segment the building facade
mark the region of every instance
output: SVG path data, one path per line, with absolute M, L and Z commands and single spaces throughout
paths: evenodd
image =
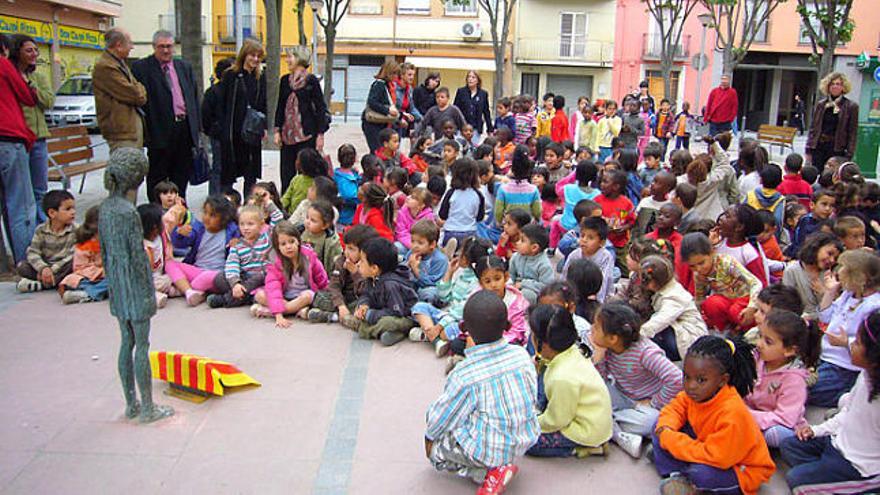
M 417 85 L 430 72 L 441 73 L 441 86 L 447 86 L 453 95 L 458 87 L 463 87 L 467 71 L 476 69 L 482 78 L 482 86 L 492 97 L 495 67 L 488 19 L 474 0 L 462 5 L 449 0 L 352 0 L 348 12 L 339 25 L 335 48 L 332 105 L 334 112 L 356 117 L 363 111 L 370 84 L 382 63 L 390 57 L 399 62 L 411 62 L 417 67 Z M 322 41 L 319 45 L 319 53 L 324 54 L 324 45 Z M 507 73 L 511 74 L 509 59 Z
M 54 0 L 50 2 L 43 0 L 7 0 L 0 4 L 0 32 L 10 35 L 17 34 L 26 34 L 34 38 L 41 50 L 37 70 L 49 75 L 56 89 L 69 76 L 81 74 L 90 74 L 95 60 L 103 49 L 104 44 L 103 33 L 122 12 L 122 2 L 114 0 Z
M 589 0 L 585 1 L 569 0 L 521 0 L 518 5 L 514 53 L 516 67 L 514 76 L 517 93 L 530 94 L 539 100 L 544 93 L 551 92 L 565 96 L 567 112 L 576 107 L 577 99 L 584 95 L 591 100 L 609 98 L 612 92 L 612 70 L 615 42 L 615 0 Z

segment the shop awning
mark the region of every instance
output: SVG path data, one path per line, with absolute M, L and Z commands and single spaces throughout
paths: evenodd
M 451 57 L 431 57 L 409 56 L 405 59 L 417 67 L 415 68 L 436 69 L 453 69 L 464 70 L 495 71 L 495 62 L 491 59 L 461 58 Z

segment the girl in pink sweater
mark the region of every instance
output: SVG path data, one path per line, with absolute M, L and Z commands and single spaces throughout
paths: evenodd
M 807 396 L 807 380 L 809 373 L 807 369 L 816 365 L 820 356 L 822 335 L 815 321 L 808 323 L 798 314 L 782 309 L 772 309 L 759 326 L 759 337 L 756 347 L 757 380 L 751 393 L 745 397 L 745 402 L 763 433 L 768 447 L 777 447 L 787 438 L 795 436 L 796 428 L 806 423 L 804 417 Z
M 528 303 L 520 291 L 512 285 L 508 285 L 509 277 L 507 261 L 495 255 L 489 255 L 478 259 L 473 268 L 479 280 L 480 288 L 494 292 L 503 300 L 508 309 L 508 319 L 510 323 L 509 329 L 504 332 L 503 336 L 508 343 L 517 345 L 525 346 L 529 339 L 528 327 L 526 323 L 526 312 L 528 308 Z
M 411 236 L 410 231 L 413 225 L 420 220 L 425 219 L 433 219 L 432 201 L 432 197 L 429 191 L 425 188 L 415 188 L 407 198 L 403 208 L 398 212 L 394 235 L 395 245 L 401 254 L 408 252 L 411 246 Z
M 277 328 L 288 328 L 292 323 L 285 318 L 284 314 L 294 314 L 303 319 L 307 319 L 307 313 L 315 292 L 326 289 L 328 285 L 328 278 L 324 268 L 314 252 L 308 247 L 302 245 L 298 229 L 288 221 L 284 220 L 278 223 L 272 232 L 272 245 L 275 252 L 275 261 L 267 267 L 265 287 L 256 291 L 254 298 L 256 302 L 251 308 L 252 315 L 256 317 L 269 317 L 274 316 Z

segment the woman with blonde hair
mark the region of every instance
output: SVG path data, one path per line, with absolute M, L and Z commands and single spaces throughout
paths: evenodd
M 247 142 L 242 135 L 246 116 L 250 108 L 265 115 L 267 109 L 266 86 L 265 76 L 262 72 L 261 62 L 265 54 L 263 46 L 256 40 L 248 38 L 244 42 L 232 66 L 225 72 L 221 83 L 225 113 L 222 124 L 223 132 L 221 138 L 223 153 L 223 164 L 221 182 L 223 188 L 231 187 L 239 177 L 244 177 L 243 197 L 247 197 L 251 188 L 261 176 L 262 163 L 261 158 L 261 143 Z
M 378 134 L 385 128 L 391 127 L 400 116 L 400 112 L 397 106 L 396 101 L 394 82 L 400 75 L 400 65 L 395 60 L 387 60 L 381 67 L 370 88 L 365 109 L 362 115 L 362 129 L 371 153 L 375 152 L 381 145 Z
M 324 135 L 329 128 L 330 121 L 322 89 L 317 77 L 307 71 L 310 65 L 310 54 L 308 48 L 297 46 L 287 50 L 287 62 L 289 73 L 281 78 L 274 122 L 274 142 L 280 149 L 281 160 L 280 169 L 281 182 L 279 190 L 286 191 L 291 180 L 297 173 L 296 166 L 297 156 L 302 149 L 311 148 L 323 153 Z
M 857 135 L 857 126 L 859 109 L 857 103 L 844 96 L 851 91 L 852 87 L 850 82 L 844 74 L 837 72 L 832 72 L 821 80 L 820 88 L 825 97 L 818 101 L 813 109 L 806 147 L 806 153 L 813 165 L 821 172 L 828 158 L 835 156 L 840 156 L 851 159 L 855 151 Z

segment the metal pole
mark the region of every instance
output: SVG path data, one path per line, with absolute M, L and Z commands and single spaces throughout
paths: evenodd
M 59 20 L 58 9 L 54 9 L 52 16 L 52 27 L 53 35 L 50 47 L 50 66 L 53 92 L 61 86 L 62 82 L 62 78 L 60 58 Z
M 233 20 L 235 28 L 236 53 L 240 52 L 243 43 L 244 33 L 244 29 L 243 22 L 245 17 L 242 11 L 243 9 L 243 0 L 235 0 L 234 5 L 234 13 Z
M 317 73 L 318 71 L 317 42 L 318 42 L 318 20 L 317 22 L 318 12 L 313 9 L 313 17 L 312 22 L 313 26 L 312 47 L 312 61 L 313 73 Z
M 698 78 L 696 88 L 695 114 L 702 116 L 701 96 L 702 74 L 706 64 L 708 62 L 708 58 L 705 54 L 705 50 L 707 26 L 703 25 L 702 28 L 701 38 L 700 59 L 701 64 L 698 70 Z

